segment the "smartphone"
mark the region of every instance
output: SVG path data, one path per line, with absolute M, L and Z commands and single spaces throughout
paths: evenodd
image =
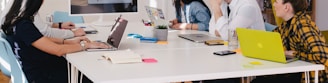
M 213 54 L 222 56 L 226 55 L 235 54 L 237 53 L 235 51 L 225 50 L 223 51 L 218 51 L 213 53 Z
M 222 40 L 209 40 L 205 41 L 205 44 L 210 46 L 215 45 L 224 45 L 224 41 Z

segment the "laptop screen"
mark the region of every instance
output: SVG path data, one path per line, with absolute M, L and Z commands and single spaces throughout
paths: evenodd
M 120 18 L 121 20 L 122 15 L 120 15 L 120 16 L 116 18 L 114 25 L 112 26 L 111 33 L 119 21 Z
M 115 47 L 118 48 L 122 38 L 128 22 L 127 20 L 119 18 L 113 27 L 111 31 L 111 33 L 108 38 L 107 41 L 108 44 L 110 44 Z

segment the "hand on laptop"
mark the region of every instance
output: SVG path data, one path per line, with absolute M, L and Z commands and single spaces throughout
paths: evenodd
M 86 48 L 89 49 L 101 49 L 112 48 L 110 46 L 102 42 L 87 42 L 86 44 Z
M 81 40 L 82 41 L 90 42 L 90 40 L 84 36 L 80 36 L 82 37 L 75 37 L 70 39 L 64 40 L 64 44 L 80 44 Z

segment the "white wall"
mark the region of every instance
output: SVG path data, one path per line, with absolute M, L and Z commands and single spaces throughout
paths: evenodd
M 42 7 L 39 12 L 44 20 L 46 18 L 44 17 L 48 14 L 54 13 L 52 12 L 55 11 L 64 11 L 68 12 L 69 10 L 69 0 L 43 0 L 45 1 Z M 130 14 L 132 13 L 125 14 L 121 14 L 123 15 L 122 17 L 129 20 L 130 21 L 140 21 L 141 23 L 141 19 L 148 19 L 147 12 L 146 14 L 144 6 L 150 6 L 149 2 L 151 1 L 149 0 L 137 0 L 138 2 L 138 13 L 136 13 Z M 162 8 L 165 15 L 166 16 L 172 16 L 167 14 L 171 14 L 172 13 L 167 13 L 167 8 L 165 7 L 168 2 L 166 1 L 172 1 L 170 0 L 152 0 L 152 2 L 158 2 L 151 6 L 157 5 L 158 8 Z M 95 15 L 91 16 L 84 16 L 86 22 L 92 22 L 98 19 L 99 16 Z M 118 16 L 120 15 L 118 14 L 111 14 L 109 15 L 105 15 L 104 18 L 106 20 L 112 20 Z M 171 4 L 170 2 L 169 4 Z
M 317 7 L 316 12 L 316 20 L 317 26 L 318 26 L 320 30 L 328 30 L 328 13 L 327 9 L 328 7 L 327 3 L 328 5 L 328 0 L 316 0 L 316 9 Z

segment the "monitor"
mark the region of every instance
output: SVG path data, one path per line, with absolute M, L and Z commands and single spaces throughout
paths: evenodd
M 137 0 L 69 0 L 70 4 L 70 11 L 69 9 L 70 15 L 81 15 L 79 16 L 86 15 L 96 15 L 100 16 L 98 20 L 94 23 L 92 24 L 97 25 L 107 25 L 110 23 L 103 21 L 103 15 L 108 14 L 114 14 L 131 13 L 137 13 L 138 11 Z

